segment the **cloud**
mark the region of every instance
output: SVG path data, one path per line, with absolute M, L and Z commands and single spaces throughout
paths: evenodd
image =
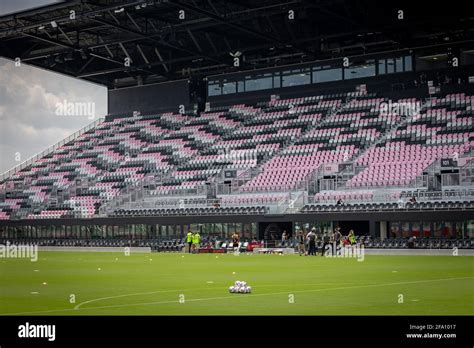
M 6 171 L 20 163 L 16 159 L 20 153 L 22 161 L 42 151 L 61 140 L 93 121 L 86 116 L 57 116 L 56 111 L 57 104 L 64 101 L 76 103 L 81 102 L 94 102 L 96 115 L 101 116 L 106 114 L 107 89 L 101 86 L 50 72 L 23 64 L 19 67 L 15 67 L 12 61 L 0 58 L 0 172 Z
M 4 15 L 14 13 L 25 10 L 44 6 L 62 1 L 44 0 L 9 0 L 11 1 L 6 0 L 2 0 L 0 3 L 0 15 Z

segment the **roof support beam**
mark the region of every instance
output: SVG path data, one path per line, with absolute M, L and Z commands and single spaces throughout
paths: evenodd
M 72 46 L 73 44 L 73 43 L 71 39 L 69 37 L 63 30 L 59 24 L 57 27 L 58 29 L 61 33 L 67 40 Z
M 142 49 L 138 43 L 136 46 L 138 50 L 146 64 L 149 64 L 150 62 L 145 55 Z
M 215 45 L 208 32 L 206 32 L 205 35 L 211 46 L 214 52 L 215 53 L 219 52 L 218 51 Z
M 158 49 L 155 47 L 154 49 L 155 53 L 157 56 L 162 65 L 166 72 L 167 74 L 169 71 L 169 70 L 166 64 L 165 64 L 163 59 Z
M 187 32 L 191 38 L 192 40 L 199 52 L 202 52 L 202 50 L 200 46 L 195 37 L 189 29 L 188 28 Z
M 257 31 L 236 23 L 232 23 L 220 16 L 215 14 L 190 5 L 184 2 L 174 1 L 170 1 L 169 3 L 176 7 L 186 9 L 205 16 L 210 18 L 216 21 L 243 32 L 247 33 L 251 35 L 274 43 L 278 45 L 285 46 L 286 44 L 277 38 Z M 310 51 L 303 47 L 299 47 L 292 45 L 291 48 L 298 51 L 303 52 L 308 55 L 312 56 L 315 54 L 311 51 Z
M 115 24 L 103 19 L 93 19 L 94 21 L 111 26 L 122 31 L 130 33 L 141 37 L 142 39 L 151 41 L 159 45 L 166 46 L 194 55 L 199 55 L 212 61 L 224 64 L 230 64 L 200 52 L 196 52 L 190 49 L 172 44 L 163 40 L 158 40 L 142 32 L 134 30 L 124 26 Z

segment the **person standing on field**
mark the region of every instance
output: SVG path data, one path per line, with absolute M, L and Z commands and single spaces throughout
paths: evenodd
M 356 238 L 353 230 L 350 230 L 349 233 L 348 238 L 351 245 L 355 245 L 356 243 Z
M 240 236 L 239 235 L 237 232 L 234 232 L 231 237 L 232 239 L 232 244 L 234 253 L 237 254 L 239 251 Z
M 314 228 L 308 233 L 307 237 L 308 245 L 308 255 L 312 255 L 316 256 L 316 237 L 315 228 Z
M 192 249 L 193 239 L 193 234 L 190 229 L 187 234 L 186 241 L 188 245 L 188 253 L 191 253 Z
M 321 252 L 321 256 L 324 256 L 325 254 L 325 250 L 327 245 L 330 245 L 330 237 L 327 232 L 324 232 L 322 239 L 323 241 Z
M 298 250 L 300 256 L 303 254 L 305 254 L 305 239 L 306 239 L 303 231 L 300 230 L 297 234 L 297 238 Z
M 335 256 L 338 247 L 339 247 L 341 243 L 342 235 L 340 231 L 340 227 L 338 225 L 335 229 L 332 237 L 333 241 L 333 253 Z
M 197 232 L 193 234 L 192 238 L 193 252 L 196 253 L 198 252 L 201 239 L 200 234 Z
M 286 247 L 286 244 L 288 237 L 286 230 L 284 230 L 282 235 L 281 244 L 282 247 Z

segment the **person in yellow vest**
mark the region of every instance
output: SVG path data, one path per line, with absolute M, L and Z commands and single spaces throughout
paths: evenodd
M 348 238 L 351 245 L 355 245 L 356 243 L 356 238 L 353 230 L 350 230 L 349 233 Z
M 197 232 L 195 232 L 192 236 L 193 251 L 196 252 L 200 249 L 199 248 L 201 238 L 199 233 Z
M 190 231 L 188 231 L 186 239 L 186 241 L 188 245 L 188 253 L 191 253 L 192 247 L 193 237 L 193 233 Z

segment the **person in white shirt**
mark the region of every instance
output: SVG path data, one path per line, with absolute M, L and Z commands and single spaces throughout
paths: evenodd
M 311 231 L 307 234 L 308 248 L 308 255 L 312 255 L 316 256 L 316 233 L 314 232 L 317 230 L 313 227 Z
M 286 242 L 288 238 L 286 230 L 284 230 L 282 234 L 281 242 L 281 246 L 284 247 L 286 247 Z

